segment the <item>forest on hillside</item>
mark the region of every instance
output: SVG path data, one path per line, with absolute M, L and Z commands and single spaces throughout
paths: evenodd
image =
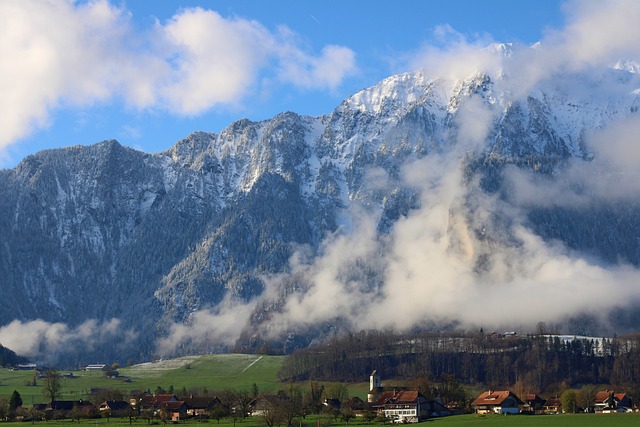
M 16 353 L 0 344 L 0 366 L 14 366 L 18 364 L 24 363 L 28 363 L 28 359 L 24 357 L 16 355 Z
M 383 373 L 384 378 L 402 379 L 410 381 L 422 378 L 437 381 L 449 376 L 466 385 L 483 385 L 494 388 L 519 386 L 536 393 L 559 389 L 559 385 L 570 386 L 585 384 L 606 384 L 629 390 L 640 388 L 640 334 L 594 340 L 583 338 L 564 340 L 557 336 L 545 335 L 509 336 L 479 333 L 407 334 L 373 331 L 365 331 L 336 339 L 327 344 L 298 350 L 287 357 L 279 373 L 279 380 L 349 381 L 358 382 L 367 381 L 372 370 L 376 369 Z

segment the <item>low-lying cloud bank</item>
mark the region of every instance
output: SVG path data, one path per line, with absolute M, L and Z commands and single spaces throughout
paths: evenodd
M 264 301 L 277 301 L 282 310 L 270 312 L 270 320 L 261 324 L 255 335 L 265 338 L 303 330 L 307 326 L 337 322 L 352 329 L 389 328 L 404 330 L 431 322 L 486 328 L 517 327 L 533 329 L 536 322 L 560 322 L 587 312 L 606 324 L 608 311 L 631 307 L 640 301 L 640 270 L 624 263 L 609 265 L 574 251 L 557 241 L 546 241 L 533 231 L 527 217 L 528 208 L 557 206 L 587 210 L 596 205 L 613 202 L 636 203 L 640 194 L 638 137 L 640 121 L 634 114 L 611 124 L 603 117 L 593 115 L 601 129 L 583 137 L 589 157 L 556 172 L 553 179 L 513 167 L 506 169 L 503 197 L 487 194 L 463 173 L 466 153 L 481 152 L 497 111 L 473 96 L 460 109 L 456 147 L 446 154 L 433 155 L 404 167 L 399 183 L 379 176 L 377 181 L 412 188 L 420 195 L 421 207 L 398 221 L 388 236 L 376 234 L 377 212 L 351 211 L 357 227 L 325 241 L 320 256 L 312 261 L 297 253 L 292 259 L 290 272 L 286 278 L 267 278 L 268 291 L 256 302 L 231 304 L 223 316 L 198 314 L 193 318 L 198 336 L 235 310 L 235 322 L 249 328 L 252 309 Z M 566 86 L 572 97 L 612 99 L 637 96 L 636 80 L 623 73 L 610 73 L 612 67 L 635 71 L 634 64 L 640 63 L 640 28 L 635 24 L 640 18 L 640 3 L 614 1 L 571 1 L 566 4 L 567 23 L 564 29 L 552 30 L 538 45 L 531 47 L 495 45 L 487 49 L 487 40 L 469 41 L 445 25 L 438 30 L 445 36 L 445 47 L 426 46 L 409 62 L 411 69 L 422 68 L 431 76 L 446 76 L 453 81 L 484 72 L 492 76 L 497 92 L 517 101 L 537 87 Z M 178 343 L 195 338 L 190 329 L 176 326 L 161 345 L 162 352 L 170 352 Z M 285 292 L 281 288 L 293 277 L 300 277 L 299 291 Z M 578 74 L 587 72 L 598 85 L 574 84 Z M 381 280 L 369 281 L 354 271 L 368 271 Z M 506 105 L 509 100 L 499 99 L 495 105 Z M 232 345 L 232 334 L 223 340 Z
M 109 344 L 112 348 L 126 351 L 134 348 L 138 333 L 124 327 L 119 319 L 114 318 L 104 322 L 100 322 L 94 319 L 88 320 L 77 326 L 73 327 L 60 322 L 52 323 L 40 319 L 28 321 L 15 320 L 4 326 L 0 327 L 0 343 L 17 353 L 30 359 L 47 363 L 55 363 L 59 355 L 64 353 L 70 354 L 77 350 L 82 350 L 84 354 Z

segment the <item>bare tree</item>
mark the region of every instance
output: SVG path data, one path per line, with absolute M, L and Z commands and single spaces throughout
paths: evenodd
M 43 384 L 43 394 L 50 399 L 51 402 L 57 400 L 61 397 L 62 387 L 62 377 L 56 369 L 47 371 L 44 377 Z
M 235 390 L 227 388 L 217 393 L 217 396 L 220 401 L 222 405 L 228 409 L 230 414 L 234 411 L 235 405 L 237 398 L 237 394 Z
M 5 398 L 0 398 L 0 419 L 4 420 L 9 414 L 9 403 L 7 399 Z
M 236 406 L 236 411 L 241 418 L 245 418 L 249 412 L 249 406 L 253 398 L 249 392 L 245 391 L 240 391 L 235 394 L 236 398 L 235 400 Z
M 346 406 L 347 407 L 342 408 L 340 414 L 343 421 L 347 424 L 349 424 L 349 421 L 355 417 L 355 415 L 353 411 L 350 407 Z
M 216 404 L 215 406 L 208 411 L 209 415 L 211 418 L 216 420 L 218 424 L 220 423 L 220 419 L 228 415 L 229 415 L 229 410 L 224 405 L 220 404 Z

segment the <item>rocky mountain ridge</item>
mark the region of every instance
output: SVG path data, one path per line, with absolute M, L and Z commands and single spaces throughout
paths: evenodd
M 611 69 L 602 75 L 576 82 L 571 75 L 564 81 L 547 82 L 518 97 L 500 76 L 477 73 L 462 81 L 427 77 L 422 71 L 393 76 L 348 98 L 329 115 L 310 118 L 287 112 L 261 122 L 239 120 L 220 133 L 195 132 L 160 154 L 147 154 L 123 147 L 116 141 L 44 151 L 26 158 L 14 169 L 0 171 L 0 278 L 7 309 L 0 312 L 0 324 L 38 319 L 70 325 L 117 320 L 120 332 L 100 335 L 91 346 L 102 358 L 149 357 L 156 351 L 155 340 L 171 333 L 172 324 L 189 324 L 200 310 L 218 310 L 230 301 L 259 301 L 236 346 L 255 351 L 262 341 L 255 336 L 256 322 L 270 322 L 267 312 L 279 309 L 290 290 L 304 288 L 305 279 L 283 279 L 278 296 L 266 296 L 268 277 L 290 274 L 292 256 L 302 248 L 312 260 L 330 237 L 349 232 L 357 226 L 356 206 L 376 217 L 378 236 L 390 235 L 396 224 L 424 206 L 424 188 L 405 178 L 406 165 L 431 157 L 457 158 L 457 167 L 463 168 L 469 193 L 510 201 L 504 173 L 513 167 L 551 180 L 566 169 L 590 164 L 597 154 L 586 142 L 589 134 L 636 114 L 640 105 L 638 76 L 632 71 Z M 606 263 L 640 265 L 640 244 L 630 234 L 640 230 L 640 221 L 632 202 L 618 205 L 603 205 L 587 212 L 561 207 L 529 206 L 528 225 L 543 239 L 557 239 L 576 251 L 584 251 Z M 291 346 L 304 345 L 323 333 L 320 325 L 307 325 L 298 332 L 284 331 L 280 340 L 293 339 Z M 475 216 L 468 194 L 449 210 L 454 218 Z M 228 342 L 209 342 L 201 347 L 208 351 L 230 348 Z M 601 82 L 603 78 L 615 89 L 598 91 L 582 90 Z M 191 351 L 193 342 L 174 347 L 176 353 Z M 384 272 L 377 271 L 367 281 L 384 282 Z M 469 222 L 469 233 L 485 233 L 480 229 Z M 121 345 L 107 345 L 115 334 Z

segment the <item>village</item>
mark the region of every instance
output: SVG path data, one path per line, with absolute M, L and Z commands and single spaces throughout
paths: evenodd
M 418 423 L 431 419 L 473 413 L 484 415 L 545 415 L 569 413 L 621 413 L 638 412 L 638 408 L 627 393 L 610 390 L 593 390 L 589 404 L 580 401 L 574 393 L 545 399 L 536 394 L 525 393 L 519 396 L 511 390 L 487 390 L 466 402 L 447 401 L 443 402 L 437 390 L 427 398 L 421 391 L 410 387 L 383 385 L 381 374 L 375 369 L 369 377 L 369 391 L 365 400 L 355 396 L 332 396 L 331 392 L 323 393 L 325 387 L 311 385 L 311 393 L 304 396 L 294 387 L 271 394 L 260 393 L 256 386 L 250 391 L 225 390 L 216 395 L 197 395 L 180 393 L 159 388 L 153 392 L 149 390 L 131 391 L 127 397 L 93 390 L 94 396 L 107 397 L 98 403 L 85 400 L 59 400 L 55 389 L 60 383 L 48 383 L 47 387 L 53 387 L 50 402 L 23 406 L 21 400 L 8 402 L 14 411 L 4 415 L 4 420 L 29 421 L 41 421 L 71 419 L 128 418 L 130 423 L 139 419 L 146 420 L 149 424 L 159 422 L 179 423 L 191 420 L 219 420 L 230 417 L 234 421 L 254 417 L 265 423 L 268 427 L 293 425 L 294 420 L 313 414 L 319 414 L 348 423 L 352 420 L 362 420 L 368 424 L 374 421 L 385 423 Z M 118 375 L 110 366 L 97 364 L 84 367 L 88 371 L 100 371 L 107 375 Z M 62 374 L 56 373 L 58 379 L 64 378 Z

